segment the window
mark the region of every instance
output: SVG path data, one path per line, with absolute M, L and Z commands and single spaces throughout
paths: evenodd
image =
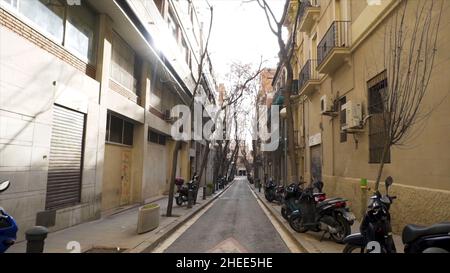
M 369 94 L 368 108 L 369 114 L 371 117 L 369 120 L 369 163 L 381 163 L 381 159 L 384 147 L 386 132 L 383 116 L 384 110 L 382 97 L 382 93 L 386 90 L 387 86 L 387 79 L 386 70 L 372 79 L 368 83 L 368 90 Z M 391 160 L 390 155 L 390 150 L 388 150 L 385 156 L 384 163 L 390 163 Z
M 133 138 L 134 124 L 116 116 L 110 113 L 107 114 L 106 135 L 106 141 L 108 142 L 122 144 L 132 146 L 133 144 Z
M 190 52 L 186 42 L 184 38 L 182 40 L 182 54 L 184 57 L 187 65 L 189 66 L 190 60 Z
M 135 67 L 135 56 L 134 52 L 119 35 L 113 32 L 112 53 L 111 72 L 110 74 L 112 79 L 124 87 L 133 92 L 136 92 L 135 87 L 134 69 Z
M 96 39 L 95 34 L 96 24 L 96 14 L 84 3 L 80 6 L 70 6 L 66 5 L 66 1 L 58 0 L 0 0 L 0 3 L 6 3 L 12 10 L 26 18 L 31 24 L 34 27 L 53 40 L 54 42 L 63 46 L 69 51 L 86 63 L 95 63 L 95 43 Z
M 95 62 L 95 41 L 96 39 L 94 30 L 96 26 L 96 19 L 95 14 L 86 8 L 81 8 L 74 6 L 67 9 L 66 31 L 65 34 L 64 45 L 69 49 L 76 53 L 80 58 L 91 63 Z
M 148 137 L 148 141 L 161 145 L 166 145 L 166 136 L 162 134 L 160 134 L 149 129 Z
M 345 108 L 343 111 L 342 107 L 346 102 L 346 97 L 343 97 L 339 99 L 339 103 L 338 106 L 340 118 L 340 142 L 342 143 L 347 141 L 347 133 L 342 131 L 342 127 L 346 124 L 346 113 Z
M 179 27 L 176 22 L 175 17 L 173 14 L 173 13 L 170 9 L 169 11 L 169 16 L 167 17 L 167 21 L 170 32 L 171 30 L 172 35 L 177 43 L 178 43 L 178 39 Z
M 150 102 L 151 106 L 159 111 L 162 111 L 162 98 L 163 94 L 164 86 L 159 77 L 154 77 L 154 78 L 151 82 Z

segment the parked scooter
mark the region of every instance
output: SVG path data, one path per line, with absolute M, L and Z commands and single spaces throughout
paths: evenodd
M 0 253 L 4 253 L 7 249 L 15 243 L 18 229 L 18 227 L 14 219 L 9 215 L 8 215 L 4 209 L 0 207 Z M 0 193 L 6 191 L 10 185 L 10 181 L 5 181 L 0 183 Z
M 393 182 L 393 178 L 389 176 L 385 181 L 386 193 L 384 196 L 377 190 L 369 201 L 368 208 L 360 226 L 360 233 L 350 235 L 343 240 L 345 244 L 344 253 L 360 252 L 362 253 L 367 252 L 369 242 L 376 242 L 380 246 L 378 250 L 382 253 L 396 253 L 396 248 L 392 236 L 391 219 L 389 210 L 392 203 L 397 197 L 388 195 L 389 189 Z M 404 244 L 404 253 L 450 253 L 450 222 L 443 222 L 428 227 L 424 227 L 415 225 L 406 225 L 402 234 L 402 240 Z
M 265 197 L 267 201 L 271 202 L 275 201 L 282 202 L 285 190 L 283 186 L 279 186 L 274 182 L 272 178 L 271 178 L 265 186 L 264 190 L 265 194 Z
M 192 191 L 194 200 L 193 199 L 193 204 L 196 204 L 196 200 L 195 195 L 197 188 L 197 180 L 198 176 L 194 175 L 192 179 L 186 184 L 184 183 L 184 179 L 180 178 L 176 178 L 175 180 L 175 184 L 176 184 L 178 188 L 176 198 L 176 203 L 178 206 L 182 206 L 184 202 L 188 202 L 188 195 L 190 190 Z
M 224 177 L 220 176 L 217 178 L 217 184 L 219 189 L 223 189 L 225 185 L 225 181 Z
M 324 231 L 321 241 L 326 234 L 330 234 L 332 240 L 338 243 L 342 243 L 344 238 L 350 234 L 351 230 L 351 226 L 354 222 L 355 218 L 354 214 L 350 212 L 345 199 L 339 197 L 335 198 L 325 199 L 325 195 L 322 191 L 323 185 L 322 181 L 317 181 L 310 187 L 304 189 L 299 200 L 299 206 L 300 208 L 292 213 L 289 219 L 289 223 L 292 228 L 299 233 L 303 233 L 309 230 L 318 232 L 319 231 Z
M 285 194 L 283 199 L 283 203 L 281 209 L 281 214 L 287 221 L 291 215 L 293 211 L 295 211 L 299 209 L 299 199 L 301 195 L 302 191 L 301 185 L 305 183 L 306 182 L 302 182 L 298 183 L 293 183 L 286 187 Z

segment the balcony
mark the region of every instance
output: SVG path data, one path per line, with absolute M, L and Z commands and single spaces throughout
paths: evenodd
M 303 1 L 301 4 L 299 12 L 299 16 L 300 20 L 299 25 L 298 27 L 301 32 L 305 32 L 309 34 L 317 19 L 320 14 L 320 7 L 317 0 L 312 0 L 314 1 Z
M 331 74 L 345 62 L 350 55 L 350 35 L 349 31 L 350 27 L 350 21 L 334 21 L 326 33 L 323 37 L 317 48 L 318 64 L 317 69 L 319 73 L 327 74 Z
M 314 90 L 315 90 L 319 87 L 320 83 L 320 79 L 319 74 L 316 69 L 317 65 L 317 60 L 315 60 L 309 59 L 305 64 L 301 70 L 301 71 L 299 75 L 299 94 L 302 95 L 308 95 L 312 94 Z

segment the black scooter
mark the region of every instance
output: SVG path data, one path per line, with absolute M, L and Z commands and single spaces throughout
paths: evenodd
M 176 203 L 178 206 L 182 206 L 184 202 L 188 202 L 189 191 L 192 191 L 194 200 L 193 199 L 193 204 L 196 204 L 196 199 L 195 197 L 198 186 L 197 185 L 197 177 L 195 174 L 192 180 L 191 180 L 186 184 L 184 184 L 184 180 L 181 178 L 177 178 L 175 179 L 175 183 L 178 187 L 177 194 L 175 198 L 176 199 Z
M 319 231 L 324 231 L 321 241 L 326 234 L 330 234 L 331 239 L 338 243 L 342 243 L 345 237 L 349 235 L 351 231 L 351 226 L 354 222 L 355 218 L 354 214 L 350 212 L 345 199 L 337 197 L 323 200 L 326 195 L 322 192 L 323 182 L 317 180 L 314 184 L 303 191 L 299 200 L 300 204 L 299 205 L 300 208 L 292 213 L 289 219 L 289 223 L 292 228 L 299 233 L 303 233 L 309 230 L 318 232 Z
M 353 234 L 343 239 L 346 246 L 343 252 L 346 253 L 358 252 L 362 253 L 367 252 L 396 253 L 396 248 L 392 236 L 391 219 L 389 210 L 392 203 L 396 196 L 389 196 L 388 191 L 394 180 L 390 176 L 385 180 L 386 193 L 384 196 L 377 190 L 369 201 L 369 205 L 360 227 L 360 233 Z M 405 226 L 402 235 L 402 240 L 404 244 L 404 253 L 450 253 L 450 222 L 445 222 L 426 227 L 411 225 Z
M 264 189 L 265 197 L 267 201 L 271 202 L 275 201 L 282 202 L 284 193 L 284 187 L 280 185 L 279 187 L 271 178 L 268 183 L 265 185 Z
M 282 205 L 281 210 L 281 214 L 284 219 L 288 220 L 291 215 L 293 211 L 295 211 L 299 209 L 299 199 L 301 195 L 302 191 L 301 185 L 305 183 L 306 182 L 302 182 L 298 183 L 293 183 L 286 187 Z

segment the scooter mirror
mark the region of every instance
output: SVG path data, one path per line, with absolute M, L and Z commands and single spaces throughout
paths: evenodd
M 0 192 L 2 192 L 6 190 L 10 185 L 10 181 L 8 179 L 7 181 L 1 182 L 0 185 Z
M 390 176 L 388 176 L 385 181 L 385 183 L 386 187 L 390 187 L 393 183 L 393 178 Z
M 386 193 L 387 194 L 388 194 L 388 190 L 389 188 L 393 183 L 393 178 L 390 176 L 388 176 L 385 181 Z

